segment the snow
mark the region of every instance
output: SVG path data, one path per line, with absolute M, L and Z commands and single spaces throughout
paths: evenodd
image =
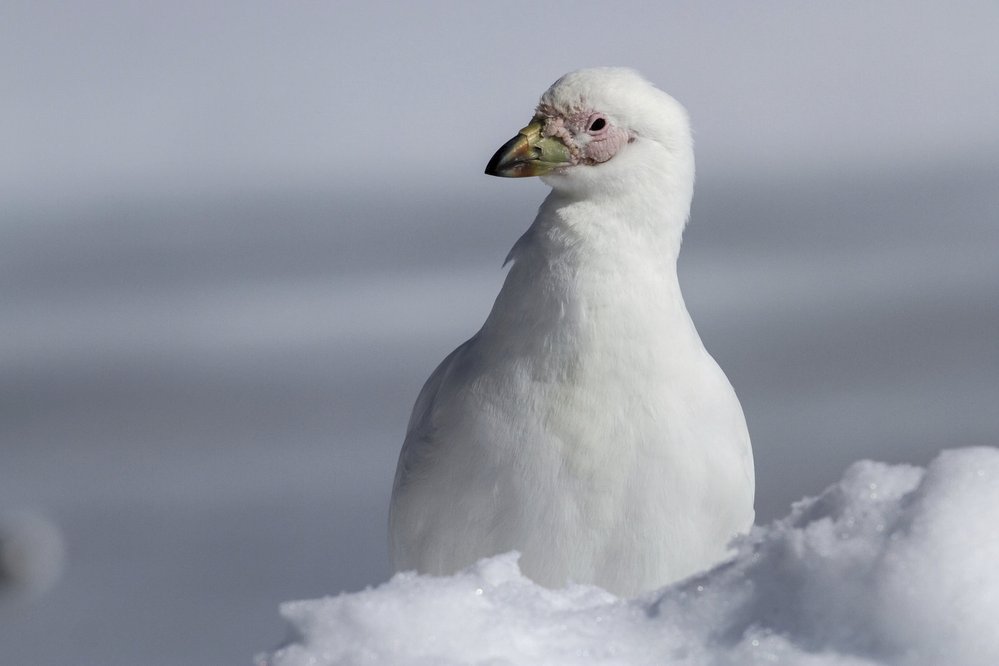
M 397 665 L 505 664 L 789 664 L 813 666 L 925 665 L 982 666 L 999 663 L 999 475 L 999 448 L 980 447 L 943 451 L 927 468 L 862 461 L 851 465 L 840 481 L 818 496 L 795 503 L 788 517 L 757 529 L 738 543 L 735 558 L 705 574 L 635 599 L 620 599 L 596 587 L 577 585 L 558 590 L 543 589 L 520 574 L 515 552 L 490 558 L 452 577 L 431 577 L 402 572 L 375 589 L 318 600 L 285 603 L 280 610 L 293 628 L 293 641 L 257 662 L 271 666 L 337 665 L 389 663 Z
M 59 580 L 64 566 L 65 548 L 61 532 L 47 517 L 36 511 L 21 510 L 16 512 L 10 511 L 0 514 L 0 597 L 8 595 L 35 597 L 44 594 Z

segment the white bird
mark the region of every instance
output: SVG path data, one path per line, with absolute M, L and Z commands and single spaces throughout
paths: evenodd
M 724 559 L 731 538 L 752 526 L 755 481 L 751 446 L 741 406 L 727 378 L 703 346 L 685 307 L 675 268 L 693 192 L 695 162 L 688 116 L 680 104 L 628 68 L 596 68 L 567 73 L 543 94 L 532 122 L 495 154 L 485 173 L 501 176 L 540 176 L 552 188 L 534 222 L 510 252 L 511 269 L 482 330 L 451 353 L 430 376 L 416 401 L 397 468 L 390 512 L 390 543 L 396 569 L 448 575 L 487 556 L 517 549 L 523 573 L 541 584 L 555 588 L 571 582 L 596 584 L 616 594 L 631 595 L 684 578 Z

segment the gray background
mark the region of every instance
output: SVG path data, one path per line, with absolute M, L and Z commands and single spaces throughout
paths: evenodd
M 239 664 L 282 640 L 277 602 L 359 589 L 386 579 L 385 518 L 394 463 L 413 399 L 436 362 L 480 325 L 503 278 L 500 262 L 545 195 L 542 183 L 487 178 L 481 171 L 493 151 L 529 119 L 538 95 L 564 71 L 602 63 L 634 66 L 688 106 L 696 129 L 699 182 L 680 269 L 688 303 L 704 339 L 740 393 L 755 444 L 760 522 L 784 515 L 791 501 L 819 491 L 858 457 L 925 464 L 941 448 L 999 442 L 999 41 L 996 3 L 533 3 L 488 3 L 4 3 L 0 16 L 0 509 L 38 511 L 61 527 L 67 548 L 64 578 L 40 600 L 0 599 L 0 651 L 4 664 Z

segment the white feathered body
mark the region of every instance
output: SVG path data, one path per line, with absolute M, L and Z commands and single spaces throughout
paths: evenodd
M 741 407 L 728 380 L 704 348 L 686 310 L 677 279 L 676 260 L 690 202 L 693 162 L 667 174 L 653 171 L 635 179 L 634 160 L 657 162 L 661 149 L 657 144 L 631 148 L 630 186 L 580 194 L 571 187 L 556 188 L 543 205 L 533 225 L 511 252 L 513 266 L 482 330 L 447 357 L 428 380 L 415 405 L 397 471 L 390 516 L 391 549 L 396 568 L 448 574 L 487 556 L 517 549 L 523 573 L 542 584 L 593 583 L 620 594 L 633 594 L 669 583 L 708 567 L 726 556 L 729 540 L 752 525 L 754 483 L 751 447 Z

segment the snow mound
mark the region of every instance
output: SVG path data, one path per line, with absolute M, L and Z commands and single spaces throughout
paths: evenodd
M 60 578 L 64 567 L 65 549 L 61 532 L 50 520 L 37 512 L 23 510 L 0 514 L 0 600 L 13 596 L 36 598 L 50 590 Z
M 789 516 L 742 538 L 735 558 L 700 576 L 633 600 L 620 599 L 596 587 L 578 585 L 555 591 L 539 587 L 519 573 L 516 553 L 490 558 L 454 576 L 437 578 L 402 572 L 377 588 L 320 600 L 285 603 L 280 610 L 296 632 L 292 643 L 257 661 L 272 666 L 382 664 L 401 666 L 627 664 L 852 666 L 901 665 L 993 666 L 999 663 L 999 448 L 946 450 L 925 469 L 860 461 L 850 467 L 842 480 L 817 497 L 795 503 Z

